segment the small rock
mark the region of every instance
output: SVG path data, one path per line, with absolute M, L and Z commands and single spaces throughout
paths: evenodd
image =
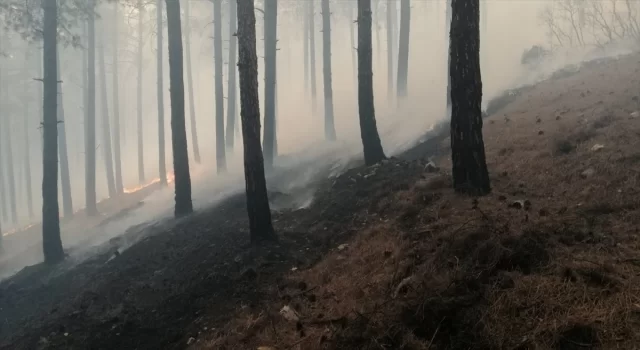
M 66 337 L 70 336 L 69 335 L 69 333 L 65 332 L 64 335 Z
M 298 314 L 294 309 L 287 305 L 286 305 L 280 310 L 280 314 L 287 320 L 293 322 L 298 322 L 300 318 Z
M 341 251 L 342 250 L 346 249 L 349 245 L 347 244 L 342 244 L 338 246 L 337 249 Z
M 557 117 L 556 115 L 556 120 L 560 120 L 561 118 L 561 117 L 559 114 Z
M 291 270 L 293 272 L 297 271 L 299 269 L 296 267 L 292 267 Z
M 540 123 L 543 121 L 539 118 L 537 118 L 536 123 Z
M 579 175 L 584 179 L 585 179 L 594 175 L 595 174 L 595 170 L 593 168 L 589 168 L 585 170 Z
M 190 337 L 187 342 L 187 345 L 189 345 L 193 344 L 196 340 L 194 337 Z
M 538 135 L 544 135 L 544 131 L 540 130 L 538 133 Z
M 509 206 L 510 208 L 519 209 L 523 209 L 528 210 L 531 206 L 531 202 L 528 200 L 515 200 L 517 201 L 513 201 Z
M 424 170 L 425 171 L 429 173 L 433 173 L 439 171 L 439 169 L 433 161 L 430 161 L 425 165 Z
M 594 151 L 598 151 L 604 148 L 605 146 L 601 144 L 596 144 L 589 150 Z

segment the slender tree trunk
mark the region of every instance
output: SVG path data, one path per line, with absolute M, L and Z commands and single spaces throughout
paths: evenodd
M 62 194 L 63 214 L 65 218 L 69 218 L 73 216 L 73 204 L 71 190 L 71 185 L 69 163 L 68 152 L 66 138 L 66 132 L 65 117 L 63 99 L 63 91 L 61 74 L 60 53 L 59 47 L 58 46 L 57 55 L 57 80 L 59 81 L 57 98 L 58 118 L 58 149 L 60 161 L 60 179 Z
M 452 7 L 453 18 L 451 26 L 450 47 L 451 66 L 450 70 L 451 82 L 452 113 L 451 122 L 451 141 L 454 189 L 458 192 L 474 195 L 484 195 L 490 192 L 490 182 L 486 162 L 482 131 L 481 103 L 482 99 L 482 85 L 480 65 L 479 0 L 452 0 Z
M 124 185 L 123 187 L 121 152 L 121 144 L 120 137 L 121 133 L 120 120 L 119 84 L 119 35 L 118 22 L 119 18 L 118 11 L 118 3 L 114 1 L 114 16 L 113 39 L 113 117 L 114 123 L 113 132 L 113 136 L 115 163 L 115 180 L 116 192 L 118 195 L 123 193 Z
M 9 208 L 11 223 L 15 226 L 18 222 L 15 179 L 15 169 L 13 159 L 13 155 L 11 131 L 13 127 L 12 122 L 12 118 L 10 114 L 0 115 L 0 130 L 3 133 L 0 142 L 2 142 L 4 147 L 4 152 L 2 155 L 4 162 L 0 163 L 0 166 L 5 167 L 6 183 L 8 192 Z M 4 88 L 1 93 L 0 105 L 5 106 L 9 103 L 8 89 Z
M 358 84 L 356 56 L 357 56 L 356 49 L 356 37 L 355 39 L 356 24 L 354 18 L 354 6 L 357 7 L 357 1 L 355 4 L 349 3 L 350 17 L 349 29 L 350 39 L 350 46 L 352 69 L 354 80 L 356 88 Z
M 163 186 L 167 186 L 166 154 L 165 135 L 164 91 L 163 77 L 164 73 L 163 68 L 163 52 L 164 48 L 163 37 L 163 0 L 156 0 L 157 14 L 156 20 L 157 28 L 157 102 L 158 124 L 159 159 L 158 161 L 160 182 Z M 195 128 L 195 120 L 192 120 L 192 128 Z M 194 144 L 197 144 L 197 139 L 194 139 Z
M 452 107 L 451 96 L 451 77 L 450 73 L 451 69 L 451 56 L 450 51 L 447 57 L 447 70 L 446 68 L 447 75 L 446 106 L 447 114 L 447 118 L 451 118 L 451 111 Z M 446 32 L 449 50 L 450 50 L 451 42 L 450 32 L 452 19 L 452 0 L 446 0 L 446 14 L 445 18 Z
M 260 118 L 258 84 L 258 64 L 256 48 L 256 20 L 253 0 L 238 0 L 238 16 L 239 72 L 241 95 L 241 112 L 244 153 L 244 164 L 247 204 L 250 227 L 251 242 L 255 244 L 263 240 L 275 240 L 276 236 L 272 224 L 266 185 L 263 157 L 260 141 Z
M 224 125 L 224 112 L 223 69 L 222 40 L 222 0 L 214 0 L 214 57 L 215 91 L 215 105 L 216 137 L 216 158 L 217 172 L 222 173 L 226 172 L 226 154 L 224 137 L 225 132 Z
M 264 0 L 264 41 L 265 83 L 264 106 L 265 110 L 264 125 L 263 148 L 264 161 L 266 169 L 272 169 L 275 155 L 275 150 L 276 130 L 275 125 L 276 121 L 275 108 L 276 72 L 277 29 L 277 0 Z
M 137 124 L 138 158 L 138 167 L 139 183 L 142 184 L 145 182 L 144 156 L 143 121 L 142 115 L 143 109 L 142 99 L 143 75 L 143 69 L 142 65 L 143 55 L 143 32 L 144 22 L 143 24 L 144 7 L 143 0 L 138 0 L 138 41 L 137 64 L 138 71 L 137 90 Z
M 113 160 L 110 125 L 108 106 L 109 102 L 107 94 L 105 55 L 104 48 L 105 44 L 104 33 L 104 24 L 101 31 L 102 36 L 101 45 L 98 46 L 99 70 L 101 85 L 101 96 L 102 118 L 102 146 L 105 163 L 105 168 L 109 197 L 111 198 L 115 197 L 116 193 L 114 174 Z
M 316 0 L 308 0 L 309 11 L 308 15 L 309 21 L 309 35 L 310 75 L 311 92 L 312 104 L 312 112 L 315 113 L 317 109 L 317 101 L 316 66 L 316 53 L 315 34 L 316 30 L 315 21 L 315 6 Z
M 321 0 L 322 10 L 323 34 L 323 66 L 324 88 L 324 104 L 325 126 L 325 138 L 328 140 L 336 140 L 336 135 L 334 121 L 333 99 L 332 80 L 331 51 L 331 28 L 329 0 Z
M 309 19 L 308 12 L 309 14 L 310 1 L 304 1 L 303 4 L 303 46 L 304 68 L 304 88 L 305 94 L 309 94 L 309 62 L 310 58 L 309 51 L 310 47 L 309 46 Z
M 393 24 L 396 19 L 395 14 L 395 0 L 387 0 L 386 14 L 387 48 L 387 78 L 388 84 L 387 88 L 389 102 L 393 99 L 394 85 L 394 74 L 393 70 L 394 66 L 393 60 L 394 52 L 394 44 L 395 38 L 393 29 L 395 24 Z
M 44 13 L 43 26 L 44 40 L 43 59 L 44 65 L 43 134 L 43 181 L 42 185 L 43 205 L 42 211 L 43 245 L 44 258 L 46 263 L 56 263 L 64 260 L 64 254 L 60 234 L 59 210 L 58 205 L 58 156 L 57 152 L 58 148 L 57 130 L 58 126 L 57 115 L 57 59 L 56 55 L 57 27 L 57 1 L 42 1 Z
M 366 165 L 372 165 L 386 158 L 381 143 L 376 124 L 375 115 L 373 87 L 372 50 L 372 21 L 371 0 L 358 0 L 358 78 L 359 85 L 358 92 L 359 114 L 361 136 L 363 144 L 364 156 Z
M 168 31 L 169 60 L 170 76 L 171 118 L 173 161 L 175 180 L 175 208 L 174 212 L 176 217 L 183 216 L 193 212 L 193 208 L 191 194 L 191 186 L 185 120 L 183 66 L 182 38 L 180 18 L 180 5 L 179 0 L 166 0 L 166 4 Z
M 401 8 L 400 29 L 399 44 L 398 65 L 397 88 L 397 95 L 399 98 L 403 98 L 407 96 L 408 75 L 409 48 L 410 21 L 411 9 L 410 0 L 401 0 Z
M 191 48 L 191 21 L 190 0 L 184 0 L 185 14 L 185 40 L 184 38 L 185 46 L 185 54 L 187 74 L 187 84 L 189 100 L 190 121 L 194 156 L 194 160 L 198 165 L 201 161 L 197 132 L 196 121 L 195 102 L 194 95 L 192 71 Z
M 234 131 L 236 128 L 236 110 L 237 100 L 236 95 L 237 86 L 236 82 L 237 62 L 237 39 L 235 36 L 237 29 L 237 4 L 236 0 L 229 0 L 229 21 L 230 25 L 229 30 L 229 44 L 228 79 L 227 117 L 226 136 L 226 145 L 229 150 L 233 150 L 235 135 Z
M 87 103 L 88 107 L 86 112 L 85 129 L 85 160 L 86 210 L 87 215 L 92 216 L 97 214 L 96 193 L 96 141 L 95 137 L 96 129 L 95 125 L 96 99 L 95 48 L 95 0 L 89 0 L 88 38 L 88 63 L 87 82 L 88 88 L 86 89 L 88 94 L 87 99 Z
M 24 107 L 23 114 L 24 141 L 23 145 L 25 154 L 24 161 L 24 167 L 25 185 L 27 201 L 27 207 L 30 219 L 34 217 L 32 184 L 31 173 L 31 155 L 30 132 L 29 133 L 31 116 L 29 108 L 30 104 L 29 102 L 28 84 L 24 83 L 23 86 L 23 109 Z M 25 56 L 25 79 L 30 79 L 28 66 L 30 63 L 29 56 L 32 52 L 26 51 Z

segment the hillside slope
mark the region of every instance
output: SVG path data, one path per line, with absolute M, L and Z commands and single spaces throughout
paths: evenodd
M 292 268 L 286 277 L 274 285 L 262 286 L 263 297 L 258 302 L 238 304 L 234 320 L 219 328 L 202 322 L 188 342 L 193 349 L 346 349 L 631 349 L 640 344 L 640 253 L 638 226 L 640 222 L 640 90 L 640 56 L 632 55 L 588 65 L 577 73 L 563 75 L 524 90 L 510 103 L 485 120 L 485 140 L 494 193 L 478 200 L 455 195 L 450 188 L 448 156 L 439 159 L 440 170 L 423 171 L 420 178 L 367 199 L 370 204 L 362 214 L 366 219 L 347 244 L 337 245 L 320 262 L 309 268 Z

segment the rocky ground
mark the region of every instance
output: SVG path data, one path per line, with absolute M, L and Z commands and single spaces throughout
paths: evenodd
M 632 55 L 566 71 L 550 80 L 516 92 L 503 103 L 492 106 L 485 122 L 485 140 L 494 193 L 478 200 L 453 194 L 450 183 L 446 129 L 399 157 L 371 167 L 357 167 L 320 184 L 313 203 L 306 209 L 276 211 L 273 219 L 281 241 L 261 247 L 249 247 L 244 197 L 235 195 L 217 206 L 177 221 L 131 230 L 128 235 L 142 240 L 120 254 L 115 252 L 119 245 L 71 269 L 30 267 L 0 285 L 0 349 L 389 349 L 537 349 L 632 348 L 640 343 L 640 242 L 637 237 L 640 212 L 638 181 L 640 174 L 640 91 L 640 57 Z M 287 202 L 288 193 L 272 193 L 272 201 Z M 425 159 L 435 157 L 436 168 Z

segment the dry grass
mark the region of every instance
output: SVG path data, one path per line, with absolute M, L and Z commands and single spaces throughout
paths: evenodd
M 640 120 L 628 116 L 639 107 L 634 92 L 638 85 L 638 56 L 630 56 L 570 77 L 542 84 L 521 94 L 485 127 L 487 155 L 493 182 L 493 193 L 476 201 L 452 193 L 448 173 L 427 174 L 407 190 L 391 191 L 386 197 L 378 198 L 374 209 L 384 210 L 386 219 L 373 220 L 345 247 L 337 248 L 309 270 L 296 271 L 266 292 L 269 297 L 253 308 L 243 307 L 226 327 L 207 334 L 195 347 L 205 349 L 255 349 L 262 345 L 278 349 L 630 349 L 640 343 L 640 241 L 637 235 L 640 222 L 640 150 Z M 298 311 L 300 322 L 289 322 L 277 313 L 286 304 Z M 514 200 L 530 200 L 530 210 L 510 208 Z M 594 144 L 605 145 L 601 150 L 591 151 Z M 442 159 L 441 168 L 449 168 L 448 159 Z M 594 169 L 591 175 L 581 176 L 586 169 Z

